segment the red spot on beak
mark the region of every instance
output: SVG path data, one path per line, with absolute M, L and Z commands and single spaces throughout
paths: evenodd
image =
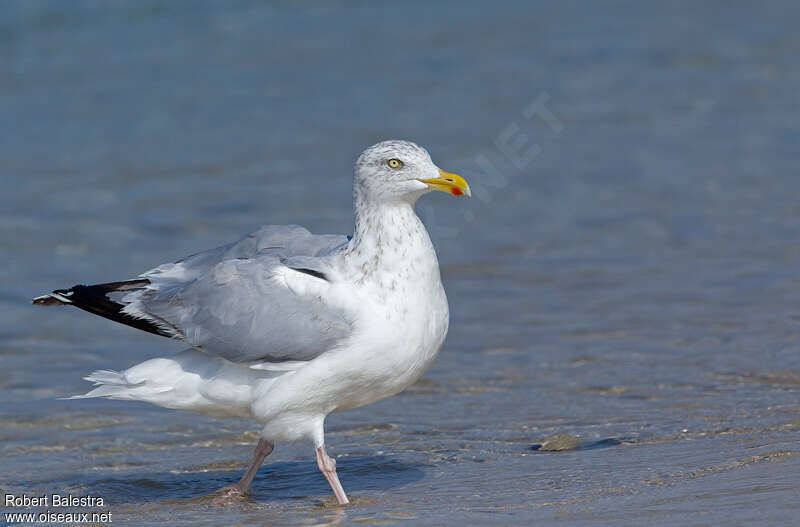
M 455 188 L 455 187 L 451 189 L 451 193 L 456 196 L 459 196 L 463 195 L 463 191 L 458 188 Z

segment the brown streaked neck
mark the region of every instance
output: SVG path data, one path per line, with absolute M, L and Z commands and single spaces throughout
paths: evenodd
M 355 200 L 355 226 L 354 235 L 346 251 L 354 265 L 360 268 L 364 274 L 378 272 L 401 273 L 405 275 L 411 272 L 418 272 L 432 263 L 438 272 L 438 264 L 433 246 L 426 229 L 414 210 L 414 202 L 400 200 L 386 203 L 374 203 L 361 199 L 356 193 Z

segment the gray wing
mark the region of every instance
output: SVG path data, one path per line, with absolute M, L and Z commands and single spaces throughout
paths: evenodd
M 265 361 L 311 360 L 351 334 L 351 324 L 347 314 L 325 303 L 321 296 L 294 292 L 281 277 L 283 273 L 301 272 L 310 280 L 328 280 L 326 257 L 349 240 L 346 236 L 314 235 L 300 226 L 266 226 L 235 243 L 193 255 L 177 262 L 160 266 L 140 276 L 151 282 L 143 289 L 129 293 L 122 298 L 126 314 L 148 320 L 171 331 L 194 347 L 236 362 Z

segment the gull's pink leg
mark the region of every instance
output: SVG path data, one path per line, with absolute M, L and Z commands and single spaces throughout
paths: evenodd
M 249 493 L 249 489 L 260 467 L 265 459 L 274 449 L 274 443 L 260 438 L 253 455 L 253 459 L 245 473 L 238 483 L 218 490 L 214 499 L 214 503 L 223 505 L 229 502 L 240 499 Z
M 335 460 L 329 457 L 326 452 L 323 444 L 322 446 L 316 447 L 316 455 L 318 466 L 321 471 L 329 483 L 336 497 L 339 504 L 343 505 L 350 503 L 339 481 L 336 469 L 336 464 Z
M 266 457 L 274 451 L 274 443 L 263 439 L 260 439 L 254 453 L 253 459 L 247 470 L 241 479 L 236 485 L 244 493 L 248 492 L 253 480 Z

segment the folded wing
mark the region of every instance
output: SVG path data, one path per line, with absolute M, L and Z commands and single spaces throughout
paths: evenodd
M 328 257 L 349 240 L 346 236 L 314 235 L 300 226 L 265 226 L 237 242 L 193 255 L 174 263 L 163 264 L 130 281 L 92 286 L 77 286 L 35 299 L 38 304 L 69 303 L 110 319 L 166 336 L 181 338 L 194 347 L 235 362 L 271 362 L 311 360 L 333 347 L 351 333 L 351 321 L 345 311 L 331 305 L 320 292 L 329 286 Z M 290 287 L 299 280 L 317 281 L 311 287 Z

